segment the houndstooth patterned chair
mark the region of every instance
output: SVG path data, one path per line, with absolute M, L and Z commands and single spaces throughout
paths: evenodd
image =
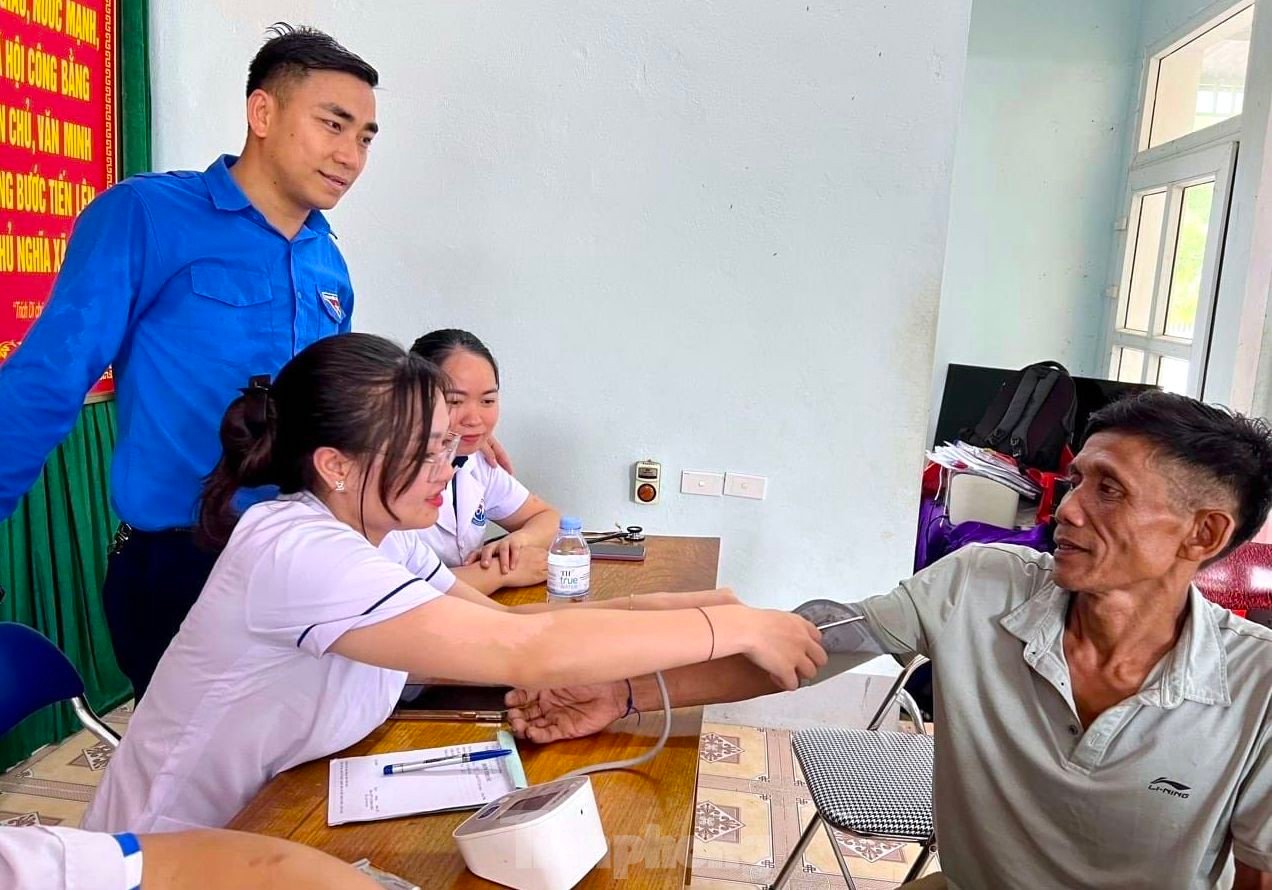
M 924 845 L 904 881 L 911 881 L 920 876 L 936 846 L 932 806 L 933 739 L 923 732 L 922 716 L 904 687 L 911 674 L 928 659 L 917 655 L 904 669 L 865 730 L 810 729 L 792 735 L 793 752 L 808 783 L 816 811 L 773 885 L 773 890 L 780 890 L 798 867 L 803 854 L 819 826 L 824 826 L 848 887 L 855 890 L 855 884 L 831 828 L 862 836 Z M 914 722 L 920 734 L 885 732 L 878 729 L 894 704 L 899 702 Z

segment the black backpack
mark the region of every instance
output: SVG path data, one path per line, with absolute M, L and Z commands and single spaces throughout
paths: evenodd
M 1014 458 L 1020 466 L 1047 471 L 1057 471 L 1063 446 L 1072 443 L 1077 405 L 1075 384 L 1067 370 L 1060 363 L 1047 361 L 1028 365 L 1003 384 L 978 424 L 960 433 L 960 438 L 968 444 L 991 448 Z

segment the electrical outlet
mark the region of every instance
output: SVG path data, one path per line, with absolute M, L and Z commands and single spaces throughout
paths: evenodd
M 767 484 L 767 478 L 762 476 L 747 475 L 735 473 L 725 473 L 723 494 L 730 496 L 760 500 L 765 499 Z
M 725 478 L 723 474 L 717 472 L 684 470 L 681 477 L 681 492 L 685 494 L 712 496 L 722 496 Z

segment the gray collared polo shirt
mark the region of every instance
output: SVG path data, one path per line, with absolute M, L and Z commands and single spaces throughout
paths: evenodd
M 1217 886 L 1232 853 L 1251 868 L 1272 870 L 1272 631 L 1237 617 L 1190 590 L 1187 619 L 1178 644 L 1151 672 L 1138 694 L 1105 711 L 1083 731 L 1072 698 L 1062 636 L 1070 593 L 1054 585 L 1052 556 L 1020 547 L 992 545 L 965 547 L 884 595 L 859 604 L 881 644 L 901 660 L 919 652 L 933 659 L 936 718 L 935 808 L 942 869 L 955 888 L 1211 888 Z

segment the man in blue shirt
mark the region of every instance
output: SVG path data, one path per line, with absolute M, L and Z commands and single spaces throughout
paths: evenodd
M 48 453 L 72 428 L 88 390 L 110 364 L 115 370 L 119 432 L 111 474 L 112 503 L 123 521 L 102 592 L 116 654 L 138 697 L 210 572 L 215 556 L 195 546 L 192 531 L 201 482 L 220 456 L 218 429 L 224 410 L 252 375 L 273 375 L 294 354 L 321 337 L 349 330 L 354 297 L 347 269 L 322 210 L 333 208 L 360 175 L 374 134 L 376 70 L 320 31 L 279 25 L 250 65 L 247 86 L 247 140 L 240 157 L 222 156 L 205 171 L 146 174 L 131 178 L 100 195 L 78 219 L 49 303 L 19 349 L 0 368 L 0 519 L 8 516 L 38 475 Z

